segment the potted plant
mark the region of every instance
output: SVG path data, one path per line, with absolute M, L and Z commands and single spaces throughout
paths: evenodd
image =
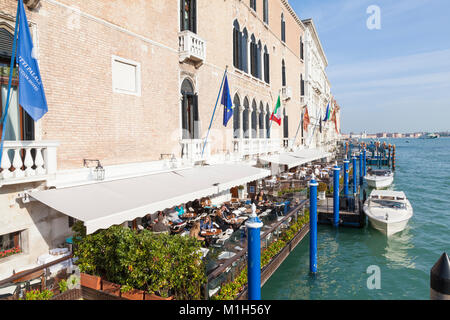
M 105 293 L 111 294 L 117 296 L 121 296 L 121 286 L 118 284 L 113 283 L 102 279 L 102 291 L 107 292 Z
M 121 289 L 121 296 L 126 299 L 131 300 L 144 300 L 144 293 L 146 293 L 142 290 L 139 290 L 135 289 L 128 285 L 124 285 Z
M 322 182 L 320 182 L 318 186 L 318 196 L 319 200 L 326 200 L 326 195 L 327 187 L 326 183 Z
M 81 278 L 81 286 L 82 286 L 96 290 L 101 290 L 101 278 L 97 276 L 90 275 L 85 273 L 82 273 L 80 274 Z
M 145 292 L 144 299 L 145 300 L 173 300 L 173 296 L 167 297 L 168 298 L 162 297 L 153 293 Z

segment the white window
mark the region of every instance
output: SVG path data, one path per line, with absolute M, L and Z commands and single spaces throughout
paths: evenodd
M 113 55 L 112 60 L 112 72 L 113 92 L 134 95 L 141 96 L 141 70 L 140 63 L 114 56 Z

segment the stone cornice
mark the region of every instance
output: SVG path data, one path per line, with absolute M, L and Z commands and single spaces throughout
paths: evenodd
M 302 22 L 312 30 L 313 37 L 315 42 L 316 42 L 317 46 L 320 50 L 319 51 L 321 56 L 324 61 L 326 68 L 328 65 L 328 61 L 327 59 L 322 45 L 313 21 L 313 19 L 309 18 L 311 19 L 306 19 Z
M 305 30 L 305 26 L 302 21 L 298 16 L 294 10 L 293 9 L 288 2 L 288 0 L 281 0 L 282 4 L 283 4 L 294 19 L 303 30 Z

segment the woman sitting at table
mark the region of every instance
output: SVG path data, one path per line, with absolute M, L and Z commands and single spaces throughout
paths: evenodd
M 200 222 L 196 222 L 192 228 L 191 228 L 190 232 L 190 236 L 194 238 L 195 238 L 200 241 L 204 241 L 206 239 L 199 235 L 200 231 Z
M 201 230 L 209 230 L 213 228 L 213 224 L 210 217 L 208 216 L 206 216 L 205 219 L 200 222 L 200 226 Z

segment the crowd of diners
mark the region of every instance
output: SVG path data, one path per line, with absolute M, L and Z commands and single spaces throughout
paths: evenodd
M 164 233 L 179 234 L 183 236 L 191 236 L 203 242 L 205 247 L 215 243 L 222 243 L 230 237 L 234 231 L 244 227 L 246 221 L 252 213 L 252 204 L 256 204 L 256 212 L 259 217 L 269 216 L 280 218 L 287 213 L 290 207 L 300 200 L 296 199 L 287 199 L 277 195 L 278 190 L 306 187 L 313 173 L 317 180 L 327 180 L 332 174 L 332 165 L 317 163 L 310 164 L 287 171 L 279 176 L 275 176 L 262 180 L 255 184 L 255 193 L 244 199 L 234 198 L 219 204 L 213 204 L 209 197 L 199 199 L 148 215 L 133 222 L 133 228 L 139 231 L 146 229 L 156 233 Z

